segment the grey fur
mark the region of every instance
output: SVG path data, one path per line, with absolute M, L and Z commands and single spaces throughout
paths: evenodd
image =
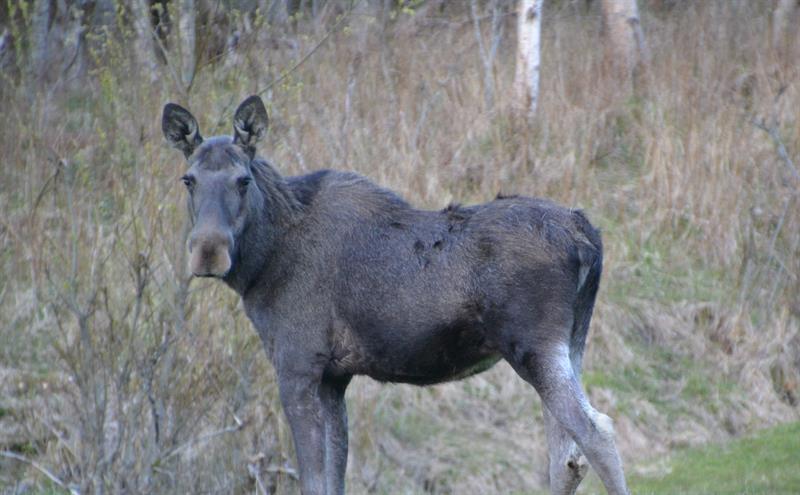
M 441 211 L 418 211 L 395 194 L 351 172 L 321 171 L 298 177 L 282 177 L 272 165 L 250 152 L 267 128 L 267 113 L 258 97 L 249 97 L 236 112 L 234 138 L 223 136 L 199 141 L 180 137 L 199 135 L 191 113 L 171 103 L 164 108 L 164 134 L 171 143 L 188 155 L 190 166 L 185 178 L 190 192 L 192 270 L 199 276 L 217 276 L 238 293 L 277 373 L 282 403 L 294 435 L 303 494 L 343 494 L 347 452 L 347 425 L 344 394 L 352 375 L 367 375 L 377 380 L 425 385 L 466 377 L 505 359 L 538 391 L 549 414 L 547 422 L 553 493 L 573 493 L 586 470 L 578 465 L 581 450 L 598 473 L 610 494 L 628 493 L 609 419 L 591 408 L 579 384 L 582 354 L 602 268 L 602 246 L 599 234 L 580 211 L 567 209 L 546 200 L 521 197 L 500 197 L 486 204 L 471 206 L 452 205 Z

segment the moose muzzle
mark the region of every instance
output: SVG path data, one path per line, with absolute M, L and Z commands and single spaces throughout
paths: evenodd
M 190 252 L 189 267 L 193 275 L 199 277 L 224 277 L 231 268 L 231 250 L 233 246 L 233 240 L 231 234 L 217 229 L 202 229 L 191 233 L 188 246 Z

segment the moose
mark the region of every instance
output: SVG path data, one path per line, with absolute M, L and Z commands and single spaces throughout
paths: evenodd
M 591 464 L 610 494 L 628 494 L 610 418 L 592 407 L 580 385 L 582 357 L 602 270 L 601 236 L 580 210 L 565 208 L 547 200 L 512 196 L 473 206 L 452 205 L 440 211 L 417 210 L 394 193 L 355 173 L 327 170 L 286 178 L 269 162 L 256 154 L 256 144 L 267 134 L 267 111 L 259 96 L 249 96 L 235 111 L 232 136 L 202 137 L 194 115 L 172 102 L 163 108 L 162 127 L 167 141 L 185 155 L 189 166 L 182 180 L 188 190 L 188 208 L 192 226 L 188 239 L 189 267 L 195 277 L 217 277 L 239 294 L 278 378 L 280 399 L 293 435 L 303 495 L 343 495 L 349 443 L 345 393 L 353 375 L 366 375 L 379 381 L 426 385 L 461 379 L 488 369 L 503 358 L 542 398 L 549 454 L 550 487 L 553 494 L 573 494 Z

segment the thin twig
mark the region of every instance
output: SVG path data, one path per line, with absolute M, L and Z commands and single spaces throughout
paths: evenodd
M 238 431 L 244 427 L 245 423 L 241 421 L 238 417 L 233 415 L 236 424 L 216 431 L 201 435 L 191 439 L 172 450 L 160 460 L 166 461 L 192 445 L 205 442 L 222 435 Z
M 270 82 L 265 88 L 256 92 L 257 95 L 262 95 L 274 86 L 281 82 L 297 69 L 307 60 L 322 47 L 322 46 L 333 34 L 339 30 L 344 21 L 348 19 L 350 14 L 360 2 L 360 0 L 352 0 L 348 9 L 336 23 L 319 41 L 313 48 L 288 70 L 286 71 L 279 77 Z
M 339 30 L 344 21 L 348 19 L 355 8 L 359 4 L 361 0 L 352 0 L 348 9 L 336 23 L 317 43 L 314 47 L 289 69 L 285 71 L 277 78 L 272 80 L 262 89 L 255 92 L 254 94 L 261 96 L 290 75 L 311 57 L 315 53 L 319 50 L 322 46 L 333 34 Z M 220 114 L 220 118 L 216 120 L 222 126 L 233 106 L 235 100 L 231 98 Z
M 270 473 L 278 473 L 287 475 L 293 479 L 299 480 L 299 475 L 295 469 L 289 467 L 283 466 L 270 466 L 266 468 L 265 467 L 264 471 Z
M 151 35 L 156 42 L 156 47 L 160 50 L 163 57 L 164 57 L 165 63 L 170 72 L 177 87 L 180 89 L 184 96 L 188 93 L 188 88 L 184 88 L 182 81 L 170 61 L 169 54 L 164 44 L 158 35 L 155 29 L 151 29 Z
M 257 491 L 256 489 L 257 494 L 267 495 L 267 491 L 260 476 L 257 465 L 253 464 L 247 464 L 247 468 L 250 475 L 255 479 L 256 485 Z
M 45 475 L 54 483 L 63 489 L 68 491 L 73 495 L 80 495 L 80 492 L 73 488 L 69 488 L 64 482 L 57 477 L 50 471 L 35 461 L 27 458 L 14 452 L 8 451 L 0 451 L 0 456 L 10 458 L 30 465 Z
M 39 420 L 43 425 L 47 427 L 50 431 L 71 455 L 76 458 L 78 457 L 68 443 L 62 434 L 42 415 L 37 412 L 33 413 L 35 419 Z
M 785 222 L 786 216 L 790 209 L 794 195 L 800 193 L 800 188 L 795 188 L 792 195 L 790 195 L 785 199 L 783 211 L 774 230 L 770 240 L 768 252 L 770 257 L 778 266 L 778 273 L 775 279 L 769 300 L 774 304 L 775 298 L 781 279 L 780 275 L 782 271 L 790 273 L 785 264 L 781 261 L 776 252 L 775 248 L 777 241 Z M 775 144 L 777 154 L 783 161 L 792 174 L 795 180 L 800 184 L 800 175 L 784 144 L 779 132 L 777 118 L 774 118 L 774 125 L 767 125 L 765 119 L 757 119 L 754 117 L 749 120 L 755 127 L 762 130 L 767 133 Z M 781 90 L 776 97 L 776 104 L 778 98 L 784 93 Z
M 779 156 L 791 171 L 794 178 L 800 182 L 800 173 L 788 153 L 776 125 L 771 126 L 767 126 L 764 120 L 758 120 L 754 118 L 750 120 L 754 126 L 766 132 L 772 139 L 776 147 L 776 150 Z

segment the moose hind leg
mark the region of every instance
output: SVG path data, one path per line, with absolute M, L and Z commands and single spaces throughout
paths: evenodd
M 549 463 L 549 480 L 551 493 L 555 495 L 573 495 L 588 471 L 588 463 L 569 434 L 549 411 L 546 406 L 543 410 L 548 445 Z
M 539 394 L 545 407 L 564 431 L 576 442 L 602 481 L 608 493 L 614 495 L 624 495 L 628 493 L 619 455 L 615 445 L 612 422 L 609 417 L 595 410 L 588 401 L 583 392 L 570 362 L 568 344 L 551 342 L 538 345 L 514 345 L 512 351 L 504 353 L 506 358 L 519 375 L 534 386 Z M 570 493 L 568 492 L 556 492 L 556 488 L 569 488 L 558 484 L 553 487 L 553 493 Z M 557 465 L 555 470 L 557 475 L 565 474 Z M 563 445 L 559 439 L 558 446 Z

